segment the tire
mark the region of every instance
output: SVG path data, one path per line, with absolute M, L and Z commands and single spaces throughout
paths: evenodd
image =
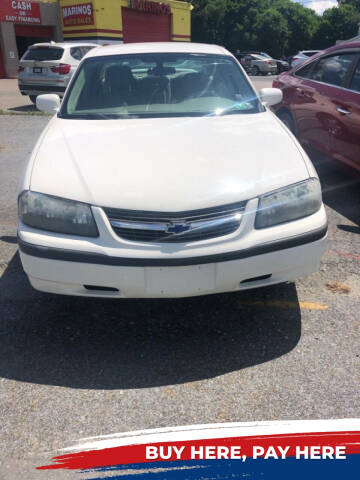
M 30 95 L 29 97 L 31 101 L 34 105 L 36 105 L 36 101 L 37 95 Z
M 294 121 L 291 115 L 288 111 L 283 111 L 278 114 L 278 117 L 287 127 L 294 135 L 296 134 L 295 130 L 295 126 Z
M 252 74 L 255 76 L 259 76 L 260 74 L 260 70 L 258 66 L 253 66 L 252 69 Z

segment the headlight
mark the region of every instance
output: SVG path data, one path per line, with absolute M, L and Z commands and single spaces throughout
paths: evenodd
M 321 188 L 318 179 L 314 178 L 310 179 L 270 193 L 262 196 L 259 200 L 259 204 L 255 222 L 255 228 L 264 228 L 302 218 L 310 215 L 318 211 L 322 204 Z
M 66 199 L 59 198 L 43 194 L 30 191 L 23 191 L 19 197 L 19 216 L 23 223 L 29 226 L 43 230 L 55 232 L 82 236 L 97 237 L 98 232 L 90 206 L 86 204 Z

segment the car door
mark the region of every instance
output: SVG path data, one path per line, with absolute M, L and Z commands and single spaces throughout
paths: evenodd
M 297 136 L 304 147 L 314 148 L 326 154 L 329 154 L 329 143 L 330 139 L 329 130 L 324 121 L 328 108 L 326 104 L 326 99 L 322 95 L 322 86 L 312 80 L 312 74 L 317 62 L 311 62 L 295 71 L 292 84 L 290 108 L 296 125 Z
M 297 109 L 297 129 L 300 140 L 305 146 L 309 146 L 329 155 L 334 155 L 334 137 L 340 134 L 342 123 L 335 102 L 337 98 L 341 97 L 341 93 L 349 80 L 357 56 L 356 52 L 346 51 L 348 52 L 335 53 L 321 57 L 294 73 L 300 78 L 296 85 Z M 303 69 L 307 69 L 304 74 L 301 78 Z
M 353 70 L 344 89 L 337 89 L 333 93 L 332 99 L 333 107 L 333 113 L 337 127 L 331 133 L 331 140 L 332 156 L 356 169 L 360 170 L 360 52 L 355 60 Z

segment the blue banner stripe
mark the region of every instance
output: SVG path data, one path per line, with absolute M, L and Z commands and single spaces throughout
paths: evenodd
M 127 465 L 120 465 L 95 469 L 103 475 L 89 480 L 149 480 L 149 475 L 157 480 L 201 480 L 210 479 L 223 480 L 240 478 L 246 480 L 337 480 L 341 479 L 352 480 L 360 480 L 360 455 L 348 455 L 346 460 L 309 460 L 290 457 L 284 460 L 264 459 L 247 459 L 244 463 L 240 460 L 193 460 L 189 461 L 142 463 Z M 132 471 L 131 475 L 124 472 L 118 475 L 108 477 L 107 473 L 118 471 Z

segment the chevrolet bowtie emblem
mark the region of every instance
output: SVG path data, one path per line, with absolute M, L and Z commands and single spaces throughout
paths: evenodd
M 191 227 L 190 224 L 188 224 L 184 222 L 172 222 L 167 225 L 166 233 L 176 234 L 180 234 L 189 231 Z

